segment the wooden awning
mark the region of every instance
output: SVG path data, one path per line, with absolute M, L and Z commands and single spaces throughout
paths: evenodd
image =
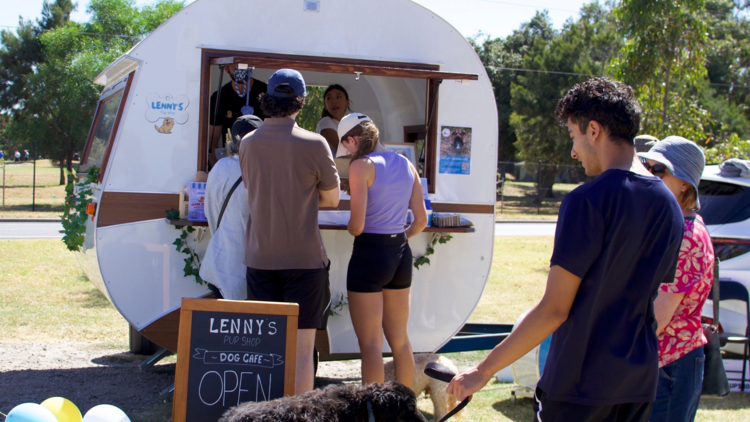
M 441 72 L 438 65 L 411 63 L 378 61 L 351 59 L 284 55 L 256 53 L 249 53 L 240 55 L 212 58 L 210 62 L 212 65 L 245 64 L 251 67 L 271 69 L 288 68 L 304 71 L 372 76 L 398 77 L 420 79 L 453 80 L 478 80 L 478 75 L 465 73 Z

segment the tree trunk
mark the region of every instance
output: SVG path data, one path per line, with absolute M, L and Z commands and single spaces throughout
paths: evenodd
M 59 157 L 60 175 L 60 179 L 59 184 L 61 185 L 65 185 L 66 183 L 65 170 L 65 157 L 64 152 L 60 158 Z
M 73 170 L 72 170 L 73 150 L 71 149 L 72 150 L 68 150 L 66 154 L 67 155 L 66 160 L 66 167 L 68 171 L 68 172 L 72 174 Z

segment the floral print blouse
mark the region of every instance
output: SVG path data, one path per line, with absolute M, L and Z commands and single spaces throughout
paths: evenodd
M 713 279 L 714 251 L 710 236 L 700 216 L 685 218 L 685 230 L 679 254 L 679 258 L 674 283 L 663 283 L 660 287 L 661 291 L 678 294 L 685 293 L 669 323 L 658 337 L 659 347 L 659 366 L 661 367 L 675 361 L 695 349 L 707 343 L 701 324 L 701 314 L 703 306 L 711 290 Z

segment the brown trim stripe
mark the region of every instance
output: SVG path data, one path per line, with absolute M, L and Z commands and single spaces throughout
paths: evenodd
M 97 227 L 102 227 L 161 218 L 166 218 L 166 211 L 179 208 L 179 194 L 138 193 L 124 192 L 104 192 L 102 195 L 97 211 L 98 215 Z
M 105 227 L 118 224 L 123 224 L 162 218 L 166 218 L 166 211 L 172 209 L 179 209 L 179 194 L 115 192 L 109 192 L 105 191 L 98 206 L 98 220 L 97 227 Z M 434 211 L 473 214 L 494 214 L 494 205 L 488 204 L 441 203 L 433 201 L 432 206 Z M 321 210 L 350 210 L 350 200 L 341 200 L 337 208 L 324 208 Z

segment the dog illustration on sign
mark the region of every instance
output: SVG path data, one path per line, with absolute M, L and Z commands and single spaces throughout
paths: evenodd
M 174 127 L 175 123 L 175 122 L 173 118 L 165 117 L 162 125 L 160 128 L 158 125 L 154 125 L 155 129 L 160 133 L 165 134 L 170 134 L 173 127 Z
M 146 102 L 148 106 L 146 113 L 146 120 L 154 124 L 155 130 L 161 134 L 171 134 L 176 125 L 183 125 L 188 121 L 189 117 L 188 113 L 189 99 L 184 95 L 174 96 L 167 94 L 163 97 L 155 92 L 147 96 Z M 161 119 L 161 125 L 158 124 Z

